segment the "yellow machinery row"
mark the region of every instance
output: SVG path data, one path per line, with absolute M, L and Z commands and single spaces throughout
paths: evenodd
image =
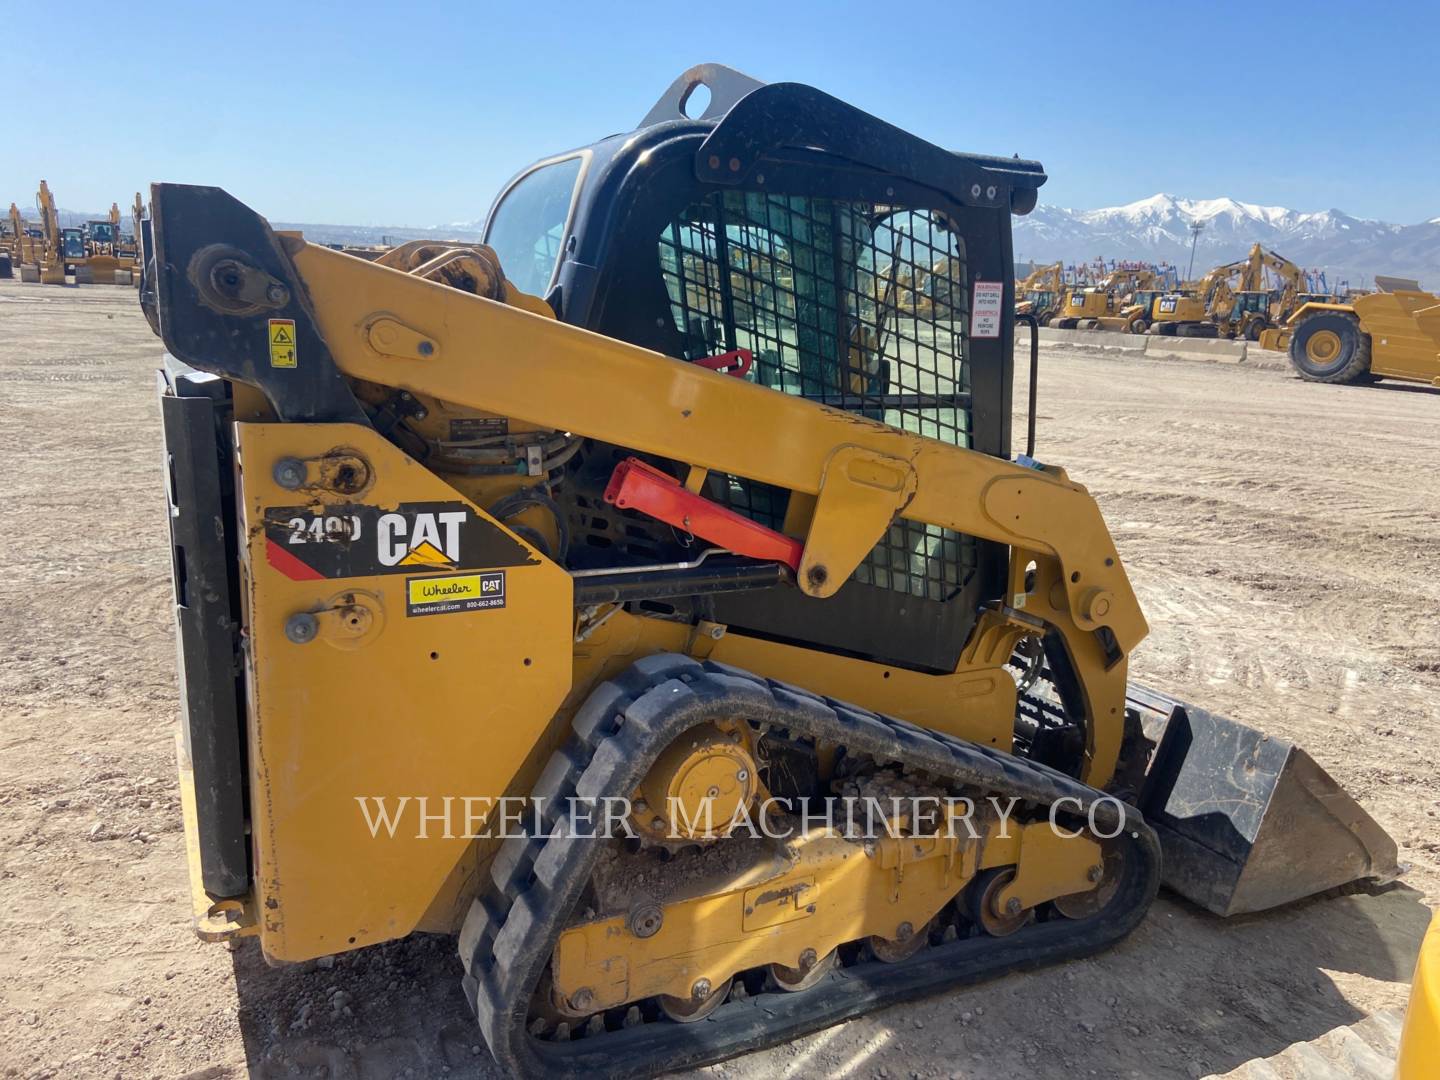
M 36 197 L 37 224 L 26 221 L 17 205 L 11 204 L 4 232 L 0 236 L 0 255 L 8 256 L 8 263 L 18 268 L 21 281 L 44 284 L 65 284 L 72 279 L 75 284 L 138 284 L 140 222 L 143 211 L 141 196 L 137 193 L 132 211 L 132 231 L 128 236 L 121 231 L 121 210 L 114 202 L 106 218 L 89 221 L 82 226 L 61 227 L 55 199 L 46 181 L 41 179 Z
M 1060 262 L 1040 269 L 1016 284 L 1017 315 L 1033 314 L 1045 326 L 1204 338 L 1236 338 L 1258 343 L 1261 348 L 1287 352 L 1297 373 L 1306 380 L 1333 383 L 1356 383 L 1389 378 L 1440 385 L 1440 298 L 1410 281 L 1381 279 L 1379 292 L 1353 292 L 1343 297 L 1309 292 L 1306 276 L 1298 265 L 1257 243 L 1245 259 L 1217 266 L 1197 281 L 1173 290 L 1158 290 L 1153 272 L 1120 269 L 1093 284 L 1065 286 Z

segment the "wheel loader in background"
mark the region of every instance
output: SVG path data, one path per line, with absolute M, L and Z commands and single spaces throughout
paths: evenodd
M 133 241 L 128 243 L 120 229 L 121 213 L 117 203 L 113 203 L 106 219 L 88 221 L 82 229 L 84 258 L 73 267 L 77 284 L 133 284 L 136 267 Z
M 1012 451 L 1013 311 L 1011 216 L 1032 210 L 1045 175 L 1038 162 L 948 152 L 805 85 L 760 83 L 709 64 L 682 74 L 633 132 L 548 158 L 518 174 L 491 208 L 482 245 L 447 244 L 373 263 L 279 232 L 220 188 L 155 184 L 144 231 L 142 301 L 167 350 L 161 386 L 184 709 L 178 748 L 197 931 L 211 941 L 255 935 L 270 961 L 302 961 L 424 931 L 456 934 L 466 999 L 497 1062 L 509 1075 L 644 1075 L 723 1059 L 928 992 L 1105 949 L 1138 925 L 1162 881 L 1218 915 L 1258 911 L 1343 884 L 1398 873 L 1392 840 L 1299 748 L 1128 681 L 1129 656 L 1149 630 L 1095 500 L 1061 468 Z M 897 315 L 883 285 L 944 260 L 952 297 Z M 686 119 L 685 103 L 701 84 L 711 91 L 704 114 Z M 880 805 L 878 825 L 847 813 Z

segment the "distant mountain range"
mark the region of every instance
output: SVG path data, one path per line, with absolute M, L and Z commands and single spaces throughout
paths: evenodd
M 1203 223 L 1195 254 L 1195 272 L 1243 257 L 1256 241 L 1308 269 L 1323 269 L 1331 286 L 1347 280 L 1353 285 L 1370 287 L 1375 273 L 1416 278 L 1432 289 L 1440 287 L 1440 217 L 1415 225 L 1400 225 L 1354 217 L 1335 209 L 1311 212 L 1246 203 L 1230 198 L 1199 200 L 1161 194 L 1126 205 L 1092 210 L 1077 210 L 1041 204 L 1030 215 L 1014 218 L 1014 250 L 1017 261 L 1077 263 L 1096 259 L 1170 262 L 1186 271 L 1190 257 L 1192 221 Z M 483 221 L 468 221 L 435 226 L 367 226 L 274 222 L 275 228 L 298 230 L 317 243 L 367 245 L 418 239 L 479 240 Z M 104 214 L 60 210 L 62 226 L 103 218 Z M 129 230 L 129 208 L 125 208 L 122 228 Z M 33 209 L 27 209 L 27 219 L 34 219 Z
M 1110 260 L 1164 261 L 1178 265 L 1183 273 L 1189 265 L 1192 221 L 1204 223 L 1195 252 L 1195 272 L 1244 257 L 1256 241 L 1308 269 L 1324 270 L 1330 286 L 1344 282 L 1370 288 L 1375 273 L 1415 278 L 1432 288 L 1440 287 L 1440 218 L 1408 226 L 1353 217 L 1336 209 L 1308 212 L 1241 202 L 1231 198 L 1198 200 L 1160 194 L 1127 205 L 1093 210 L 1077 210 L 1041 204 L 1029 215 L 1013 219 L 1015 258 L 1034 262 Z M 484 221 L 474 220 L 436 226 L 375 228 L 346 226 L 276 225 L 299 230 L 321 243 L 375 243 L 420 238 L 479 239 Z
M 419 226 L 360 226 L 271 222 L 275 229 L 302 231 L 307 239 L 316 243 L 360 246 L 382 244 L 396 244 L 418 239 L 441 240 L 479 241 L 481 236 L 480 226 L 466 227 L 451 225 L 431 227 Z
M 1347 278 L 1352 285 L 1370 286 L 1375 273 L 1416 278 L 1433 288 L 1440 284 L 1440 218 L 1411 226 L 1356 218 L 1336 209 L 1308 212 L 1241 202 L 1231 198 L 1192 200 L 1168 194 L 1159 194 L 1127 205 L 1091 210 L 1076 210 L 1041 204 L 1029 216 L 1014 218 L 1014 249 L 1018 260 L 1042 263 L 1064 260 L 1068 263 L 1104 258 L 1171 262 L 1186 271 L 1190 257 L 1192 221 L 1203 225 L 1195 251 L 1195 271 L 1242 258 L 1256 241 L 1306 268 L 1323 269 L 1331 286 Z
M 296 223 L 275 221 L 271 223 L 275 229 L 301 231 L 312 241 L 322 244 L 361 245 L 397 243 L 415 239 L 452 239 L 466 241 L 479 240 L 481 223 L 438 226 L 362 226 L 339 224 Z M 106 220 L 108 211 L 90 212 L 56 208 L 61 227 L 77 227 L 91 220 Z M 32 196 L 29 200 L 14 199 L 28 223 L 34 227 L 38 219 Z M 131 229 L 130 207 L 122 208 L 121 231 L 128 235 Z M 10 204 L 7 200 L 0 208 L 0 216 Z

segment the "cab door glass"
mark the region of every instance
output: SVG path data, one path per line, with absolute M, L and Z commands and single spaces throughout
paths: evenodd
M 548 292 L 557 268 L 577 184 L 583 164 L 583 156 L 576 155 L 538 167 L 513 184 L 490 215 L 485 232 L 485 242 L 496 251 L 507 279 L 523 292 L 542 297 Z

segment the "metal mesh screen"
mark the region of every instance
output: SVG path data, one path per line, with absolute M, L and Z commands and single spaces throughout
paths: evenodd
M 684 359 L 695 360 L 740 347 L 753 351 L 754 362 L 747 379 L 857 413 L 911 432 L 961 446 L 969 446 L 968 295 L 963 241 L 931 213 L 810 197 L 717 191 L 690 206 L 659 238 L 659 256 L 675 326 L 682 333 Z M 946 600 L 966 581 L 975 564 L 974 540 L 933 526 L 897 519 L 853 580 L 935 600 Z M 712 476 L 711 494 L 770 527 L 781 527 L 788 493 L 748 481 Z

